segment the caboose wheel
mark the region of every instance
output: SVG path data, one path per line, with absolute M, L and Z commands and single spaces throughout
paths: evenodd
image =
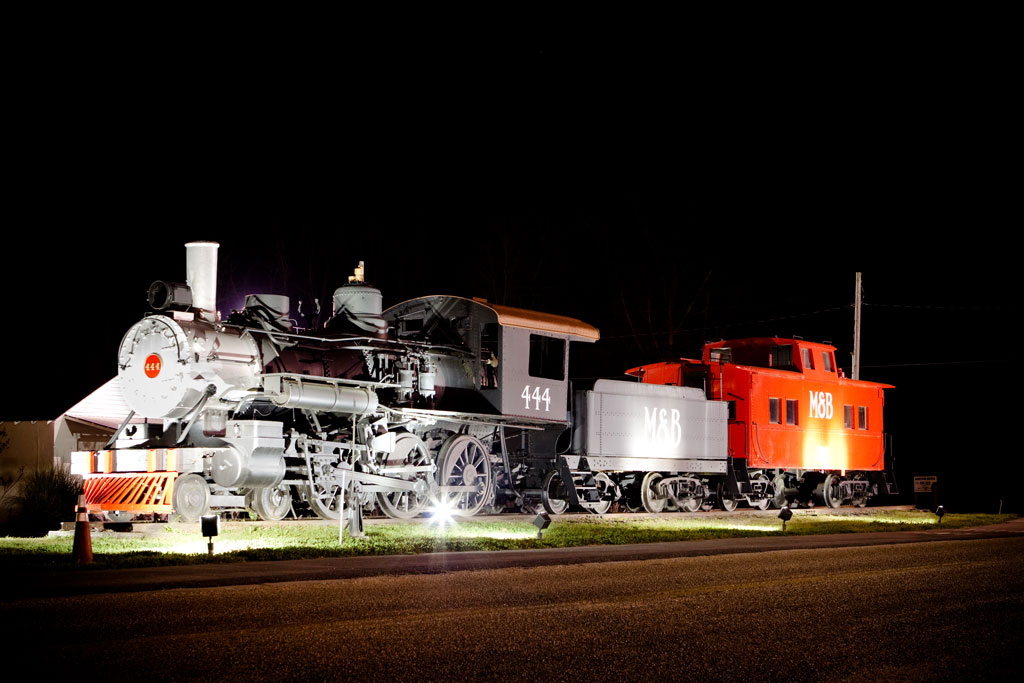
M 868 496 L 866 495 L 855 496 L 851 499 L 851 503 L 854 507 L 861 508 L 866 507 L 868 502 Z M 853 478 L 856 481 L 862 481 L 865 479 L 865 475 L 857 473 Z
M 560 476 L 556 470 L 550 470 L 545 477 L 542 488 L 541 498 L 544 509 L 550 514 L 563 514 L 569 509 L 568 494 Z
M 650 472 L 645 475 L 641 488 L 641 498 L 644 509 L 650 513 L 660 513 L 665 509 L 667 502 L 667 495 L 662 492 L 658 484 L 662 478 L 662 474 L 655 472 Z
M 774 491 L 774 496 L 770 501 L 771 507 L 775 509 L 780 509 L 787 505 L 786 490 L 785 491 L 786 486 L 785 477 L 780 474 L 773 479 L 772 484 Z
M 383 512 L 389 517 L 404 519 L 414 518 L 424 511 L 430 498 L 426 493 L 419 495 L 412 491 L 378 492 L 377 500 Z M 391 467 L 408 466 L 428 466 L 431 462 L 428 450 L 422 439 L 411 433 L 402 433 L 397 436 L 394 450 L 387 456 L 386 465 Z M 430 476 L 425 473 L 397 475 L 406 480 L 413 480 Z
M 458 434 L 447 439 L 442 446 L 438 455 L 440 466 L 438 470 L 438 482 L 441 487 L 458 487 L 462 490 L 442 490 L 440 494 L 442 500 L 457 514 L 468 516 L 476 515 L 493 496 L 493 483 L 492 472 L 487 450 L 479 439 L 468 434 Z
M 292 503 L 290 486 L 282 484 L 276 487 L 265 487 L 254 489 L 246 495 L 247 503 L 260 519 L 267 521 L 280 521 L 287 515 L 291 508 Z
M 730 495 L 724 481 L 720 482 L 717 488 L 717 504 L 720 509 L 729 512 L 734 511 L 738 506 L 738 501 Z
M 187 473 L 178 477 L 174 482 L 173 487 L 172 500 L 174 511 L 182 521 L 191 523 L 199 521 L 200 517 L 208 512 L 209 508 L 210 489 L 208 484 L 202 476 L 196 473 Z
M 829 474 L 823 482 L 822 497 L 826 506 L 833 509 L 838 508 L 842 505 L 843 497 L 841 485 L 842 477 L 836 474 Z
M 771 501 L 769 498 L 755 499 L 747 498 L 747 501 L 751 508 L 763 511 L 767 509 Z M 752 478 L 755 481 L 763 482 L 766 488 L 769 485 L 769 479 L 764 473 L 759 473 Z

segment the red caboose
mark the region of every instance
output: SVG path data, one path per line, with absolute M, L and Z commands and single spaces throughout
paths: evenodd
M 719 493 L 719 504 L 727 509 L 744 497 L 754 506 L 817 501 L 835 508 L 847 500 L 861 506 L 877 492 L 896 492 L 893 480 L 886 472 L 883 420 L 884 390 L 892 385 L 848 379 L 836 365 L 833 346 L 800 340 L 776 338 L 757 338 L 706 343 L 701 360 L 684 359 L 642 366 L 627 372 L 647 383 L 697 387 L 703 389 L 709 399 L 729 402 L 729 447 L 733 470 Z

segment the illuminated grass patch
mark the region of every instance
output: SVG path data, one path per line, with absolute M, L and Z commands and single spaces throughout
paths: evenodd
M 271 525 L 225 523 L 215 543 L 216 556 L 207 557 L 206 541 L 198 531 L 167 525 L 155 533 L 137 534 L 94 533 L 93 537 L 94 567 L 103 568 L 371 555 L 547 548 L 783 535 L 781 522 L 773 515 L 749 515 L 739 512 L 728 515 L 688 516 L 617 516 L 603 519 L 587 516 L 557 517 L 539 540 L 535 526 L 522 518 L 494 521 L 461 521 L 442 527 L 426 523 L 367 525 L 365 539 L 346 538 L 343 546 L 338 545 L 338 526 L 294 523 Z M 802 535 L 912 530 L 938 525 L 936 516 L 927 512 L 886 510 L 840 515 L 817 509 L 795 511 L 784 535 Z M 0 567 L 71 567 L 72 534 L 40 538 L 0 538 Z M 946 514 L 940 526 L 952 529 L 1013 520 L 1014 515 Z

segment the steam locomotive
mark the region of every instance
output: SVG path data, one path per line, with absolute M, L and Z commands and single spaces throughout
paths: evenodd
M 832 354 L 834 348 L 792 340 L 755 340 L 707 345 L 703 360 L 648 365 L 629 372 L 640 381 L 598 380 L 590 390 L 571 391 L 567 373 L 570 342 L 597 342 L 599 330 L 579 320 L 452 296 L 423 296 L 383 310 L 381 292 L 365 281 L 362 264 L 333 295 L 331 316 L 322 329 L 299 329 L 290 317 L 290 299 L 279 295 L 248 295 L 244 308 L 222 319 L 216 309 L 217 243 L 186 243 L 186 283 L 155 281 L 148 292 L 152 312 L 128 330 L 118 350 L 118 380 L 130 412 L 103 450 L 72 453 L 72 473 L 83 475 L 89 510 L 117 518 L 140 513 L 171 514 L 192 522 L 211 509 L 247 509 L 265 520 L 280 520 L 292 510 L 338 520 L 347 505 L 354 526 L 363 511 L 378 509 L 389 517 L 412 518 L 439 507 L 460 515 L 509 510 L 564 512 L 572 506 L 600 514 L 616 503 L 633 510 L 698 509 L 714 504 L 730 510 L 743 500 L 756 507 L 793 502 L 860 503 L 892 484 L 884 469 L 881 411 L 883 385 L 845 380 L 831 365 L 815 371 L 801 353 Z M 847 397 L 871 419 L 840 427 L 836 414 Z M 810 417 L 799 416 L 799 401 L 810 391 Z M 767 348 L 767 368 L 756 368 Z

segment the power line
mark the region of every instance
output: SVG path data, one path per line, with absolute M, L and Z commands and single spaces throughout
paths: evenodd
M 996 359 L 989 359 L 985 360 L 942 361 L 915 363 L 900 363 L 890 364 L 868 365 L 862 365 L 861 368 L 891 368 L 904 367 L 927 366 L 941 366 L 990 363 L 997 362 L 1003 362 Z
M 608 340 L 641 337 L 646 337 L 702 331 L 761 324 L 780 321 L 814 316 L 852 308 L 852 304 L 845 305 L 812 311 L 762 319 L 719 324 L 700 327 L 681 328 L 673 331 L 638 332 L 634 334 L 616 335 L 606 335 L 601 338 Z
M 866 302 L 862 304 L 866 307 L 885 308 L 903 308 L 927 310 L 952 310 L 975 311 L 990 311 L 1011 310 L 1004 307 L 998 306 L 957 306 L 935 305 L 909 304 L 875 303 L 868 303 Z

